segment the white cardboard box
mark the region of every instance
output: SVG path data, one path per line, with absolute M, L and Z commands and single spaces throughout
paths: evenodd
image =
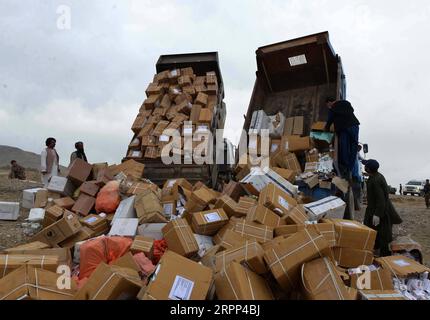
M 146 223 L 148 224 L 143 224 L 138 227 L 138 229 L 137 234 L 143 236 L 152 238 L 156 240 L 160 240 L 164 238 L 163 237 L 162 228 L 167 224 L 165 223 Z
M 28 209 L 32 209 L 33 208 L 36 195 L 37 191 L 41 190 L 43 188 L 31 188 L 33 189 L 29 189 L 23 190 L 22 198 L 22 202 L 21 206 L 24 208 Z
M 47 188 L 50 191 L 61 194 L 65 196 L 72 196 L 75 190 L 75 188 L 71 181 L 64 177 L 57 176 L 53 176 L 50 181 Z
M 18 219 L 20 211 L 20 204 L 17 202 L 0 202 L 0 220 L 6 220 L 15 221 Z
M 37 222 L 43 220 L 45 215 L 45 209 L 41 208 L 32 208 L 29 213 L 29 216 L 27 220 L 31 222 Z
M 136 212 L 134 207 L 134 203 L 136 196 L 132 196 L 130 197 L 125 199 L 121 201 L 118 207 L 112 220 L 111 224 L 112 226 L 116 219 L 125 218 L 137 218 Z
M 309 221 L 315 221 L 319 220 L 323 218 L 336 218 L 343 219 L 346 206 L 346 204 L 343 200 L 339 198 L 334 196 L 330 196 L 315 202 L 309 203 L 304 205 L 304 207 L 309 216 Z
M 117 218 L 113 224 L 109 233 L 110 236 L 127 236 L 134 237 L 136 234 L 137 229 L 138 225 L 138 219 L 136 218 Z

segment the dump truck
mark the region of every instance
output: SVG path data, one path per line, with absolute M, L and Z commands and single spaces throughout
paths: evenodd
M 211 187 L 216 189 L 223 185 L 219 182 L 229 179 L 234 161 L 230 164 L 216 164 L 216 153 L 214 147 L 214 159 L 213 164 L 179 164 L 165 165 L 160 158 L 156 159 L 138 159 L 137 161 L 145 164 L 144 178 L 151 180 L 155 184 L 162 185 L 167 179 L 185 178 L 192 183 L 200 181 Z M 208 72 L 215 71 L 218 81 L 218 101 L 211 124 L 210 129 L 214 136 L 217 129 L 223 129 L 226 117 L 226 105 L 223 100 L 224 98 L 224 87 L 219 63 L 218 52 L 203 52 L 201 53 L 173 54 L 160 56 L 156 64 L 156 74 L 165 71 L 192 67 L 196 76 L 204 76 Z M 224 149 L 224 158 L 228 157 L 231 149 L 231 144 L 227 140 L 223 139 Z M 130 157 L 125 157 L 123 161 L 130 159 Z M 214 139 L 214 146 L 216 142 Z
M 262 110 L 268 115 L 273 115 L 281 111 L 286 118 L 298 116 L 304 116 L 304 135 L 310 134 L 312 124 L 319 121 L 327 121 L 328 111 L 326 104 L 326 98 L 330 96 L 339 99 L 346 99 L 346 81 L 340 56 L 336 54 L 330 43 L 328 31 L 261 47 L 256 50 L 256 59 L 257 65 L 256 78 L 250 101 L 246 115 L 243 128 L 242 140 L 250 128 L 253 111 Z M 345 197 L 347 204 L 346 217 L 352 217 L 354 208 L 351 187 Z M 337 150 L 334 150 L 334 162 L 336 167 Z M 334 146 L 338 146 L 335 140 Z M 240 160 L 237 155 L 236 161 Z

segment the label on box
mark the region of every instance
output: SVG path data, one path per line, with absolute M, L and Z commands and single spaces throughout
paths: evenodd
M 279 145 L 277 144 L 272 144 L 271 149 L 272 154 L 274 152 L 278 149 Z
M 92 223 L 97 221 L 98 220 L 97 217 L 92 217 L 88 218 L 84 221 L 87 223 Z
M 295 66 L 305 64 L 307 64 L 306 56 L 303 54 L 301 55 L 290 57 L 288 58 L 290 65 L 291 66 Z
M 170 137 L 166 135 L 162 135 L 159 137 L 159 141 L 164 142 L 168 142 L 170 139 Z
M 402 259 L 398 260 L 395 260 L 392 262 L 401 267 L 411 266 L 409 265 L 411 264 L 406 261 Z
M 173 214 L 173 204 L 171 203 L 167 203 L 163 204 L 163 211 L 164 215 L 169 216 Z
M 194 282 L 192 281 L 177 275 L 174 282 L 169 294 L 168 298 L 172 300 L 190 300 L 190 297 L 194 286 Z
M 210 223 L 213 222 L 220 221 L 221 219 L 220 214 L 219 216 L 218 212 L 210 212 L 212 213 L 208 213 L 204 215 L 206 221 Z
M 285 200 L 282 196 L 278 196 L 278 203 L 287 210 L 290 210 L 291 206 L 289 204 L 286 199 Z

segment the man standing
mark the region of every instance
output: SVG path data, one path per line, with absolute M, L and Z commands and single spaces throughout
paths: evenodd
M 11 169 L 9 175 L 9 179 L 14 179 L 25 180 L 26 178 L 25 169 L 21 166 L 17 164 L 16 160 L 12 160 L 11 163 Z
M 354 114 L 354 110 L 350 102 L 343 100 L 336 101 L 336 99 L 330 97 L 326 99 L 326 104 L 329 109 L 328 118 L 326 125 L 325 130 L 329 131 L 332 124 L 334 124 L 334 128 L 338 139 L 338 163 L 341 177 L 350 180 L 352 172 L 356 163 L 359 144 L 359 127 L 360 123 Z
M 70 164 L 72 164 L 74 160 L 78 158 L 83 160 L 86 162 L 88 162 L 84 150 L 84 146 L 83 142 L 79 141 L 80 142 L 76 142 L 75 145 L 76 151 L 73 152 L 70 157 Z
M 402 184 L 400 184 L 399 188 L 399 192 L 401 196 L 402 194 Z
M 389 199 L 389 189 L 384 176 L 378 172 L 379 164 L 376 160 L 366 160 L 362 162 L 365 166 L 365 171 L 368 173 L 369 177 L 367 181 L 367 200 L 368 204 L 366 210 L 364 220 L 365 225 L 377 231 L 377 235 L 375 245 L 375 249 L 380 249 L 380 256 L 387 256 L 391 255 L 389 244 L 393 241 L 392 230 L 392 225 L 402 223 L 402 220 Z
M 41 165 L 42 181 L 45 187 L 47 187 L 52 176 L 58 176 L 60 172 L 59 159 L 59 155 L 55 149 L 56 143 L 56 139 L 51 137 L 45 140 L 46 148 L 42 151 L 41 156 Z
M 423 189 L 424 193 L 425 201 L 427 209 L 429 209 L 430 207 L 430 184 L 429 179 L 427 179 Z

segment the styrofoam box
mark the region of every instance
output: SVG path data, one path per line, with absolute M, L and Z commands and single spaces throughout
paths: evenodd
M 115 220 L 109 233 L 110 236 L 127 236 L 134 237 L 136 234 L 137 229 L 138 225 L 138 219 L 136 218 L 119 218 Z
M 17 202 L 0 202 L 0 220 L 6 220 L 15 221 L 18 219 L 20 211 L 20 204 Z
M 45 215 L 45 209 L 41 208 L 32 208 L 29 213 L 29 215 L 28 220 L 31 222 L 35 222 L 43 220 Z
M 152 238 L 156 240 L 160 240 L 164 238 L 163 237 L 162 228 L 167 224 L 165 223 L 146 223 L 148 224 L 143 224 L 138 227 L 138 235 L 139 235 Z
M 121 201 L 118 207 L 112 220 L 111 225 L 117 220 L 115 219 L 126 218 L 137 218 L 136 212 L 134 206 L 135 196 L 133 196 L 128 198 Z
M 34 205 L 35 198 L 37 191 L 41 190 L 43 188 L 31 188 L 33 189 L 29 189 L 23 190 L 22 197 L 22 207 L 28 209 L 32 209 Z

